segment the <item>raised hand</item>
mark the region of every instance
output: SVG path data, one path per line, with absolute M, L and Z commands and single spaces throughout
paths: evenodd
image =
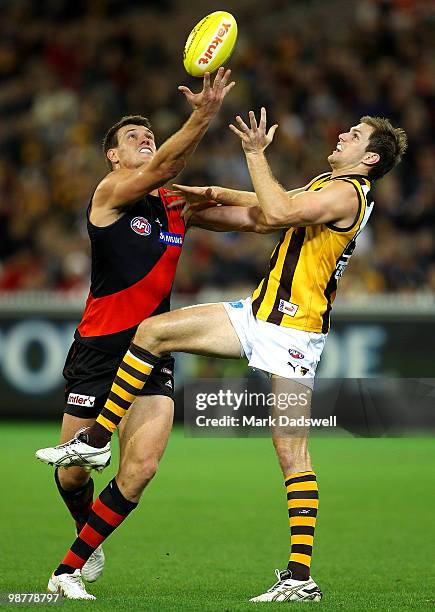
M 260 121 L 258 127 L 254 111 L 249 111 L 250 128 L 239 115 L 235 117 L 239 127 L 237 127 L 232 124 L 229 125 L 230 129 L 241 139 L 243 148 L 246 153 L 256 153 L 264 151 L 272 141 L 278 124 L 274 124 L 266 134 L 266 109 L 262 106 Z
M 220 67 L 216 75 L 212 86 L 210 83 L 210 73 L 206 72 L 203 79 L 203 88 L 201 92 L 195 94 L 187 86 L 179 86 L 178 88 L 186 97 L 193 109 L 203 112 L 207 116 L 214 116 L 218 111 L 225 97 L 235 84 L 235 81 L 229 82 L 231 70 Z

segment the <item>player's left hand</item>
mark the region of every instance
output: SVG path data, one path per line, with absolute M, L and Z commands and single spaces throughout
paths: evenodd
M 186 201 L 183 195 L 178 189 L 174 189 L 166 188 L 166 193 L 168 197 L 175 198 L 169 204 L 168 202 L 167 208 L 170 209 L 177 208 L 185 205 Z
M 189 186 L 173 184 L 171 191 L 171 194 L 175 196 L 181 197 L 184 205 L 180 215 L 186 219 L 194 213 L 218 205 L 214 199 L 214 188 L 210 186 L 206 187 Z M 168 205 L 168 208 L 175 208 L 180 205 L 180 200 L 176 200 Z
M 229 83 L 231 72 L 230 68 L 226 71 L 224 67 L 220 67 L 211 86 L 210 81 L 210 74 L 206 72 L 203 79 L 203 88 L 201 92 L 195 94 L 187 86 L 179 86 L 178 88 L 186 97 L 193 110 L 203 112 L 206 116 L 211 117 L 217 113 L 225 97 L 235 84 L 234 80 Z
M 274 124 L 266 133 L 266 109 L 262 106 L 260 121 L 258 125 L 255 115 L 253 111 L 249 111 L 250 128 L 239 115 L 235 117 L 239 127 L 237 127 L 232 124 L 229 125 L 230 129 L 241 139 L 243 148 L 246 154 L 263 152 L 272 141 L 278 124 Z

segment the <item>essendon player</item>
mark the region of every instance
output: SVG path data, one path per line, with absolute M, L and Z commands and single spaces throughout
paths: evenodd
M 90 426 L 104 405 L 119 365 L 139 323 L 145 318 L 169 310 L 171 289 L 184 238 L 185 226 L 179 210 L 167 208 L 176 199 L 162 186 L 180 172 L 195 149 L 234 83 L 229 81 L 231 71 L 220 68 L 211 86 L 209 73 L 205 73 L 202 92 L 195 94 L 186 87 L 179 86 L 193 109 L 188 121 L 157 150 L 150 122 L 143 116 L 126 116 L 110 128 L 102 143 L 110 171 L 96 188 L 88 208 L 87 221 L 92 250 L 91 286 L 83 317 L 75 333 L 75 339 L 67 358 L 64 370 L 66 381 L 66 402 L 61 432 L 61 443 L 67 441 L 79 430 Z M 135 466 L 149 481 L 153 476 L 166 445 L 173 418 L 173 358 L 167 354 L 156 366 L 151 383 L 137 399 L 131 417 L 120 430 L 121 465 Z M 113 517 L 124 516 L 136 505 L 125 499 L 114 480 L 100 496 L 100 510 L 92 511 L 94 485 L 88 471 L 76 466 L 66 470 L 68 462 L 56 463 L 55 479 L 58 489 L 75 521 L 78 533 L 89 519 L 95 527 L 94 538 L 106 518 L 105 528 L 113 528 Z M 94 598 L 87 595 L 79 576 L 71 575 L 64 580 L 53 575 L 48 588 L 74 598 Z M 83 577 L 89 581 L 97 580 L 103 569 L 104 559 L 102 548 L 98 547 L 83 569 Z M 124 391 L 124 399 L 131 399 L 130 393 Z M 131 379 L 126 371 L 126 385 Z

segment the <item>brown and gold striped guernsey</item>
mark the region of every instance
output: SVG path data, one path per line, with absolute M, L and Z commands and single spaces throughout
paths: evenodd
M 370 191 L 371 183 L 365 175 L 347 175 L 331 178 L 331 173 L 325 173 L 315 178 L 307 187 L 306 191 L 318 191 L 333 181 L 340 180 L 351 183 L 357 192 L 359 204 L 358 212 L 353 224 L 347 228 L 339 228 L 330 223 L 303 227 L 293 227 L 284 231 L 271 256 L 268 274 L 261 282 L 252 295 L 252 313 L 259 319 L 282 326 L 310 332 L 327 333 L 330 325 L 330 313 L 337 289 L 337 281 L 342 275 L 355 247 L 356 239 L 366 224 L 373 209 L 374 203 Z

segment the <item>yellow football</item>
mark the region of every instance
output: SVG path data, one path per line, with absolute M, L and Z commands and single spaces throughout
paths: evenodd
M 191 32 L 186 42 L 183 55 L 183 62 L 186 70 L 191 76 L 200 77 L 207 71 L 213 73 L 228 60 L 233 50 L 237 37 L 237 24 L 235 18 L 229 13 L 225 11 L 216 11 L 203 18 L 194 28 Z

